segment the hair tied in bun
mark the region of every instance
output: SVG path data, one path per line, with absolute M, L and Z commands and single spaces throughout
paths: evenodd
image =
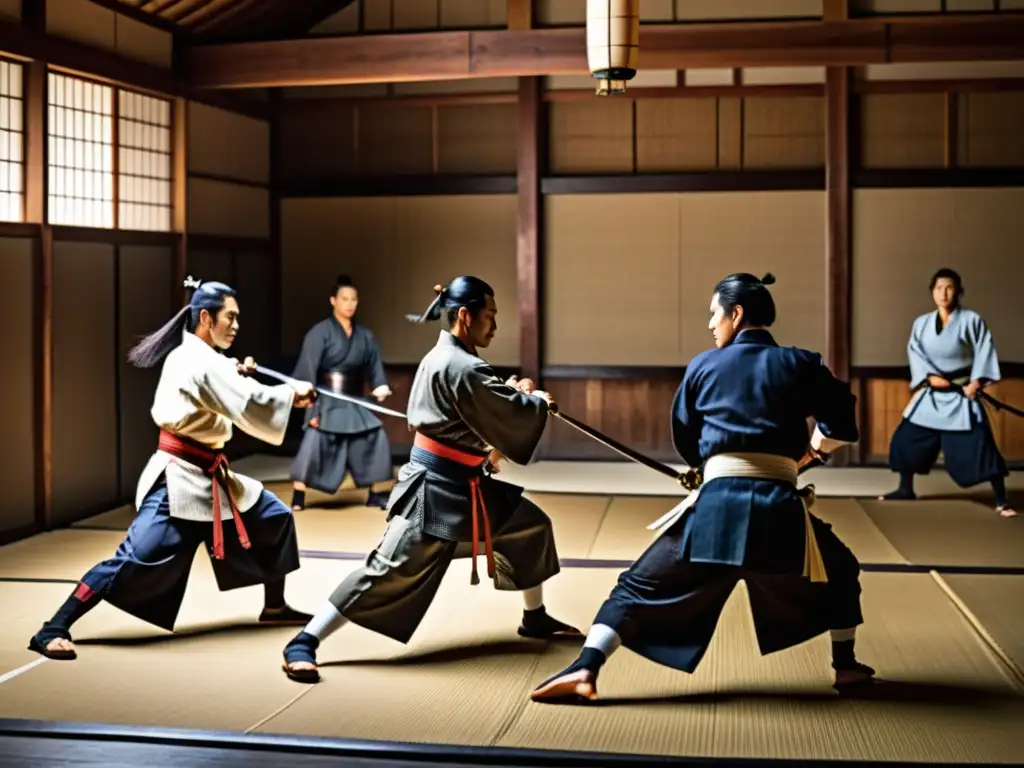
M 772 273 L 768 272 L 762 277 L 760 281 L 764 286 L 768 286 L 773 284 L 777 281 L 775 277 Z

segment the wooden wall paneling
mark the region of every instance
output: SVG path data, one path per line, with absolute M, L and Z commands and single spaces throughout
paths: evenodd
M 0 467 L 0 481 L 4 490 L 0 503 L 0 540 L 37 528 L 37 499 L 36 474 L 39 460 L 37 420 L 35 416 L 39 397 L 38 369 L 35 365 L 36 341 L 31 329 L 36 328 L 36 316 L 39 294 L 35 291 L 38 247 L 38 239 L 0 237 L 0 327 L 6 329 L 0 337 L 0 359 L 5 360 L 4 375 L 0 380 L 0 397 L 10 405 L 5 419 L 4 436 L 6 448 Z
M 188 122 L 189 100 L 178 97 L 172 103 L 171 125 L 173 148 L 172 160 L 173 190 L 172 228 L 179 235 L 175 250 L 174 269 L 171 286 L 171 294 L 172 306 L 181 306 L 186 293 L 183 284 L 188 268 L 188 209 L 189 201 L 188 190 L 189 186 L 188 177 Z
M 204 282 L 218 281 L 223 282 L 237 289 L 234 284 L 235 276 L 233 253 L 230 249 L 207 250 L 191 247 L 188 254 L 188 274 Z
M 168 247 L 148 246 L 120 246 L 117 255 L 117 296 L 118 308 L 116 367 L 118 378 L 118 404 L 120 443 L 120 466 L 119 501 L 132 502 L 140 474 L 157 446 L 158 430 L 150 413 L 161 367 L 140 369 L 128 364 L 127 353 L 140 338 L 160 328 L 177 310 L 179 296 L 173 296 L 165 287 L 176 271 L 176 249 Z
M 232 354 L 240 359 L 250 355 L 258 361 L 271 361 L 278 355 L 276 339 L 280 324 L 274 312 L 275 296 L 279 294 L 275 277 L 275 257 L 269 248 L 263 251 L 235 252 L 233 286 L 237 290 L 240 308 L 238 340 Z
M 283 147 L 281 125 L 283 109 L 283 93 L 278 89 L 272 89 L 269 95 L 271 110 L 269 152 L 270 212 L 270 275 L 271 287 L 269 304 L 273 327 L 267 339 L 271 363 L 282 355 L 283 325 L 282 294 L 280 289 L 283 273 L 281 222 L 281 199 L 280 188 L 282 151 Z
M 118 499 L 118 418 L 116 344 L 119 307 L 115 292 L 115 246 L 99 243 L 55 242 L 53 252 L 53 370 L 52 521 L 54 525 L 67 524 L 109 507 Z

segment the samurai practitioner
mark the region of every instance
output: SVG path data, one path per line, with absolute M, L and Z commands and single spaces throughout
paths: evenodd
M 435 289 L 438 295 L 422 316 L 408 318 L 420 322 L 439 319 L 443 310 L 448 327 L 420 363 L 410 393 L 407 424 L 416 432 L 409 462 L 402 467 L 389 501 L 389 517 L 383 536 L 364 564 L 343 580 L 311 622 L 284 649 L 284 669 L 289 678 L 303 682 L 319 681 L 315 654 L 320 643 L 348 621 L 407 644 L 428 609 L 453 558 L 472 557 L 472 584 L 478 584 L 477 557 L 482 540 L 488 575 L 498 590 L 523 591 L 525 608 L 518 634 L 529 639 L 579 632 L 548 615 L 543 603 L 543 583 L 561 570 L 549 517 L 522 494 L 525 489 L 490 478 L 504 456 L 519 464 L 528 464 L 544 431 L 551 397 L 548 393 L 533 389 L 530 380 L 501 380 L 478 354 L 495 337 L 497 307 L 491 287 L 478 278 L 463 276 Z
M 136 345 L 129 353 L 129 362 L 144 369 L 164 361 L 150 414 L 160 429 L 158 447 L 141 474 L 135 497 L 138 512 L 117 552 L 84 575 L 74 592 L 29 643 L 29 649 L 52 659 L 69 660 L 77 658 L 70 632 L 72 625 L 102 600 L 146 622 L 173 632 L 197 547 L 202 543 L 208 548 L 219 588 L 223 591 L 263 584 L 265 598 L 259 621 L 265 624 L 305 624 L 311 617 L 288 606 L 284 594 L 286 575 L 300 567 L 294 519 L 288 507 L 254 479 L 230 471 L 223 450 L 235 427 L 276 446 L 282 442 L 292 407 L 307 407 L 316 393 L 312 385 L 304 382 L 267 387 L 246 376 L 251 368 L 221 354 L 233 345 L 239 328 L 239 307 L 233 288 L 218 282 L 199 283 L 189 278 L 185 287 L 196 287 L 189 302 L 170 321 Z M 233 520 L 233 534 L 224 535 L 225 520 Z
M 662 533 L 619 580 L 596 616 L 578 659 L 531 692 L 534 701 L 575 703 L 597 698 L 598 671 L 620 645 L 655 662 L 691 674 L 708 648 L 723 607 L 740 578 L 747 584 L 760 651 L 765 654 L 792 647 L 830 629 L 836 689 L 870 681 L 875 671 L 855 660 L 855 629 L 861 622 L 859 563 L 825 523 L 810 513 L 814 488 L 796 488 L 799 462 L 858 439 L 854 399 L 847 385 L 833 377 L 817 353 L 778 345 L 768 329 L 776 318 L 775 306 L 767 286 L 774 282 L 772 275 L 731 274 L 714 287 L 709 325 L 717 347 L 693 358 L 673 402 L 671 420 L 674 446 L 688 466 L 701 469 L 704 483 L 655 525 Z M 815 417 L 818 426 L 809 442 L 808 416 Z
M 1000 368 L 992 335 L 983 319 L 975 312 L 961 306 L 964 290 L 960 275 L 951 269 L 940 269 L 931 277 L 930 286 L 936 310 L 920 316 L 914 321 L 907 348 L 911 374 L 910 388 L 915 391 L 890 442 L 889 466 L 900 475 L 900 487 L 879 499 L 894 500 L 915 499 L 914 474 L 928 475 L 942 451 L 949 476 L 962 488 L 989 481 L 994 489 L 996 511 L 1005 518 L 1018 514 L 1008 504 L 1004 478 L 1010 473 L 997 446 L 984 408 L 978 397 L 988 385 L 1000 380 Z
M 370 410 L 333 398 L 317 399 L 308 412 L 303 439 L 292 466 L 293 493 L 292 510 L 302 510 L 305 505 L 305 493 L 308 486 L 328 494 L 337 493 L 349 469 L 357 487 L 369 487 L 367 505 L 386 509 L 388 491 L 373 491 L 374 484 L 393 481 L 393 472 L 390 443 L 379 419 Z M 388 386 L 378 343 L 369 329 L 354 321 L 359 299 L 357 289 L 346 274 L 337 279 L 330 301 L 333 311 L 331 316 L 317 323 L 306 335 L 293 376 L 297 380 L 318 382 L 324 389 L 361 398 L 368 380 L 374 398 L 380 403 L 392 393 Z

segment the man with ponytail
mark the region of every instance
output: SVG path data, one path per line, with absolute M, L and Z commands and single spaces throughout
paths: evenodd
M 402 467 L 388 503 L 388 522 L 380 542 L 362 566 L 343 580 L 314 618 L 284 649 L 284 670 L 289 677 L 302 683 L 319 681 L 315 650 L 324 639 L 348 621 L 407 644 L 429 607 L 453 558 L 472 557 L 472 583 L 478 584 L 477 557 L 482 541 L 488 576 L 496 589 L 523 592 L 525 610 L 518 631 L 522 637 L 543 639 L 558 635 L 579 635 L 578 631 L 548 615 L 543 604 L 543 583 L 560 571 L 550 518 L 532 502 L 522 497 L 524 489 L 492 478 L 504 456 L 520 465 L 529 463 L 544 431 L 551 396 L 514 377 L 503 382 L 477 352 L 489 345 L 497 329 L 494 291 L 477 277 L 462 276 L 443 287 L 435 286 L 436 298 L 423 315 L 407 317 L 417 323 L 446 319 L 436 345 L 421 361 L 412 386 L 407 410 L 409 427 L 416 432 L 410 461 Z
M 267 387 L 244 375 L 253 367 L 230 359 L 222 353 L 233 345 L 239 329 L 239 306 L 233 289 L 219 282 L 200 283 L 189 278 L 185 285 L 195 289 L 189 303 L 161 328 L 142 340 L 129 353 L 129 362 L 144 369 L 164 362 L 150 414 L 160 429 L 158 447 L 143 471 L 136 492 L 137 515 L 114 556 L 92 568 L 49 622 L 30 640 L 29 649 L 52 659 L 69 660 L 76 658 L 70 627 L 102 600 L 142 620 L 172 632 L 174 628 L 196 550 L 202 542 L 208 547 L 219 588 L 223 591 L 263 584 L 266 602 L 258 621 L 273 624 L 305 624 L 311 617 L 289 607 L 284 596 L 285 576 L 300 566 L 294 521 L 290 509 L 254 479 L 230 471 L 223 450 L 235 427 L 276 446 L 282 443 L 292 408 L 308 406 L 317 393 L 312 384 L 301 382 Z M 224 531 L 227 520 L 233 520 L 231 533 Z
M 854 654 L 855 629 L 861 622 L 859 563 L 826 523 L 811 514 L 814 487 L 796 488 L 800 463 L 858 439 L 855 402 L 848 385 L 834 378 L 819 354 L 798 348 L 778 346 L 768 328 L 775 322 L 775 305 L 768 289 L 775 277 L 741 273 L 727 276 L 713 288 L 709 326 L 716 348 L 697 355 L 688 367 L 671 409 L 673 445 L 688 466 L 702 470 L 702 485 L 652 527 L 661 534 L 625 573 L 598 612 L 577 661 L 539 685 L 530 696 L 536 701 L 576 703 L 597 699 L 598 670 L 621 645 L 657 663 L 692 674 L 707 650 L 725 603 L 741 578 L 746 582 L 759 648 L 765 654 L 788 648 L 830 631 L 835 688 L 842 692 L 871 681 L 874 670 L 858 662 Z M 808 417 L 817 421 L 813 435 L 808 434 Z

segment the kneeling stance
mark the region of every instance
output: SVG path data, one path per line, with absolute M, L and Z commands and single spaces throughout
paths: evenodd
M 709 645 L 723 608 L 739 579 L 745 579 L 761 653 L 783 650 L 831 629 L 836 688 L 870 680 L 874 670 L 855 661 L 854 629 L 862 623 L 858 562 L 825 523 L 809 513 L 812 489 L 797 489 L 798 462 L 808 453 L 807 416 L 819 423 L 811 447 L 823 451 L 857 439 L 855 400 L 846 385 L 833 377 L 816 353 L 778 346 L 767 329 L 775 320 L 775 307 L 766 285 L 774 280 L 739 274 L 726 277 L 713 291 L 711 327 L 718 348 L 698 355 L 688 367 L 673 404 L 672 430 L 675 449 L 691 467 L 703 467 L 703 485 L 661 521 L 663 533 L 625 573 L 598 612 L 578 660 L 533 690 L 534 701 L 596 699 L 598 671 L 620 644 L 653 661 L 686 672 L 694 672 Z
M 236 425 L 247 433 L 275 445 L 282 443 L 292 407 L 306 407 L 316 390 L 306 382 L 267 387 L 241 374 L 244 368 L 218 351 L 231 347 L 237 333 L 239 309 L 233 289 L 215 281 L 198 286 L 189 303 L 163 327 L 139 343 L 128 356 L 137 367 L 151 367 L 165 358 L 151 413 L 160 430 L 158 447 L 141 475 L 136 494 L 137 515 L 113 557 L 93 567 L 50 621 L 30 640 L 29 649 L 53 659 L 76 659 L 69 628 L 102 599 L 134 616 L 169 631 L 174 628 L 196 550 L 202 542 L 209 546 L 218 587 L 225 590 L 264 584 L 265 606 L 259 621 L 278 624 L 302 624 L 311 617 L 287 606 L 284 596 L 285 575 L 300 567 L 294 521 L 289 509 L 257 481 L 230 471 L 222 451 Z M 223 520 L 233 518 L 235 535 L 224 536 Z
M 526 605 L 519 635 L 540 639 L 577 630 L 547 615 L 542 600 L 542 584 L 560 570 L 550 519 L 534 504 L 523 497 L 523 488 L 489 478 L 484 469 L 496 470 L 501 456 L 521 464 L 528 463 L 544 431 L 550 397 L 526 384 L 501 381 L 475 350 L 489 345 L 496 329 L 496 306 L 491 288 L 476 277 L 460 277 L 438 292 L 438 297 L 419 320 L 437 319 L 444 308 L 450 329 L 442 331 L 435 347 L 421 361 L 409 396 L 408 424 L 416 433 L 410 461 L 402 468 L 389 500 L 389 518 L 383 537 L 364 564 L 342 582 L 310 624 L 285 647 L 283 668 L 289 677 L 306 683 L 319 680 L 315 653 L 321 641 L 349 621 L 406 644 L 424 616 L 453 558 L 472 556 L 472 582 L 478 583 L 476 556 L 482 539 L 488 575 L 498 590 L 523 591 Z

